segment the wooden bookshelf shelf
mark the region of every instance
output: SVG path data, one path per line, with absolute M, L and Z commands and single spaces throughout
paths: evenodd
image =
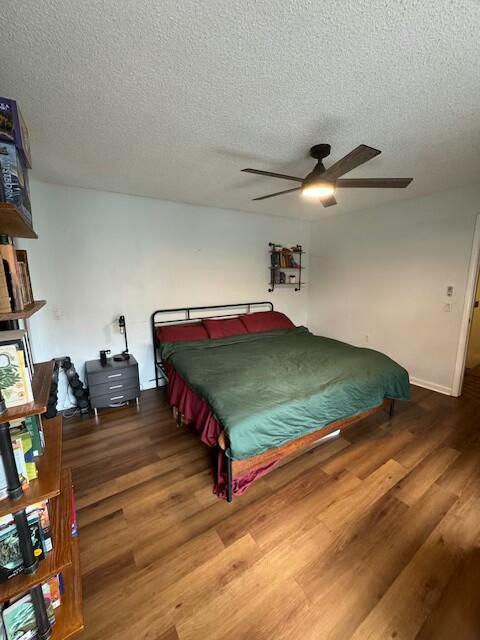
M 14 205 L 7 203 L 0 203 L 0 234 L 7 235 L 13 237 L 19 237 L 37 239 L 38 237 L 36 233 L 20 211 Z
M 46 305 L 46 300 L 39 300 L 27 305 L 26 305 L 22 311 L 12 312 L 0 313 L 0 321 L 9 321 L 14 320 L 25 319 L 30 317 Z
M 6 412 L 0 415 L 0 420 L 2 423 L 34 415 L 42 414 L 46 411 L 50 390 L 53 371 L 55 361 L 51 360 L 43 363 L 36 363 L 34 366 L 35 372 L 32 381 L 32 390 L 34 401 L 25 404 L 9 408 Z
M 84 629 L 84 625 L 82 607 L 82 590 L 78 538 L 71 538 L 72 560 L 72 564 L 67 567 L 63 573 L 63 579 L 65 590 L 62 600 L 61 606 L 55 610 L 56 622 L 53 627 L 51 640 L 66 640 Z
M 59 573 L 72 563 L 71 526 L 71 515 L 72 493 L 71 473 L 69 469 L 62 471 L 61 493 L 49 502 L 49 512 L 52 531 L 53 549 L 44 560 L 40 562 L 38 570 L 32 575 L 20 574 L 7 582 L 0 584 L 0 601 L 8 600 L 27 591 L 36 585 L 45 582 L 50 577 Z
M 38 478 L 31 481 L 23 496 L 18 500 L 14 501 L 8 498 L 4 499 L 0 502 L 0 516 L 21 510 L 34 503 L 57 496 L 60 492 L 61 476 L 62 432 L 62 417 L 57 417 L 52 419 L 43 421 L 43 425 L 45 440 L 45 447 L 43 455 L 37 460 Z

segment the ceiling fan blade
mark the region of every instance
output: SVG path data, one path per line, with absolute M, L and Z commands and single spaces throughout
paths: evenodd
M 412 182 L 413 178 L 370 178 L 348 179 L 343 179 L 341 178 L 336 181 L 336 187 L 339 188 L 405 188 Z
M 252 201 L 257 201 L 266 199 L 288 193 L 301 190 L 301 187 L 296 187 L 298 188 L 294 188 L 270 194 L 252 199 Z
M 270 172 L 268 171 L 258 170 L 250 168 L 245 168 L 240 171 L 250 173 L 261 175 L 283 179 L 296 181 L 299 182 L 303 182 L 303 179 L 301 178 L 288 175 Z
M 381 151 L 362 144 L 334 164 L 326 170 L 324 177 L 337 178 L 370 160 L 381 153 Z
M 323 207 L 327 207 L 338 204 L 337 203 L 337 201 L 334 195 L 329 196 L 324 198 L 321 198 L 321 202 L 323 206 Z

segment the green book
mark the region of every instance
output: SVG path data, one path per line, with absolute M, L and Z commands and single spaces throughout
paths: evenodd
M 30 416 L 23 419 L 11 421 L 10 424 L 13 427 L 17 427 L 23 424 L 25 424 L 32 440 L 33 456 L 37 457 L 43 454 L 44 446 L 44 440 L 43 429 L 42 429 L 40 416 L 34 415 L 35 416 Z
M 21 442 L 25 463 L 27 477 L 29 482 L 30 481 L 37 478 L 37 468 L 33 453 L 32 439 L 27 429 L 26 425 L 22 423 L 21 425 L 10 428 L 10 433 L 12 440 L 18 438 Z

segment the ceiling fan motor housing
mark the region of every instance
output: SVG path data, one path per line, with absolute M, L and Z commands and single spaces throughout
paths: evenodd
M 311 147 L 310 151 L 310 155 L 317 160 L 321 160 L 329 156 L 331 151 L 331 144 L 318 144 Z

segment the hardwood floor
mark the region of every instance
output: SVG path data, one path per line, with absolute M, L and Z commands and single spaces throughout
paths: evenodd
M 480 366 L 473 369 L 467 369 L 465 373 L 464 381 L 463 385 L 462 396 L 467 397 L 472 400 L 480 403 Z
M 212 496 L 209 452 L 190 432 L 177 429 L 161 391 L 144 392 L 138 414 L 134 407 L 102 412 L 99 425 L 89 418 L 65 422 L 64 464 L 72 467 L 79 521 L 86 629 L 81 640 L 324 640 L 453 640 L 479 640 L 480 632 L 480 404 L 469 397 L 455 399 L 413 387 L 413 402 L 401 404 L 391 421 L 385 413 L 371 416 L 343 436 L 310 452 L 268 475 L 230 505 Z

